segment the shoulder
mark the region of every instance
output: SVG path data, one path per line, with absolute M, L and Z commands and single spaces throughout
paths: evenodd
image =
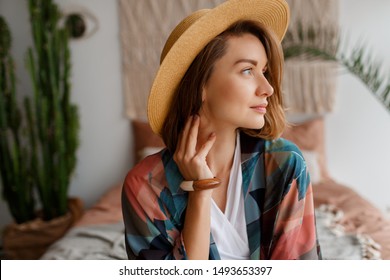
M 262 138 L 250 136 L 244 133 L 240 133 L 241 142 L 241 146 L 242 152 L 247 153 L 261 152 L 269 153 L 278 154 L 276 153 L 285 154 L 289 154 L 289 153 L 297 155 L 298 157 L 302 157 L 302 154 L 299 148 L 292 142 L 283 138 L 279 138 L 272 140 L 266 140 Z
M 264 159 L 264 163 L 268 171 L 277 170 L 281 170 L 284 172 L 295 170 L 293 171 L 298 174 L 306 169 L 306 164 L 303 156 L 300 150 L 297 145 L 290 141 L 283 138 L 279 138 L 272 140 L 266 140 L 262 138 L 254 137 L 244 134 L 239 135 L 242 139 L 241 146 L 242 154 L 259 155 Z
M 303 158 L 302 153 L 296 144 L 290 141 L 283 138 L 278 138 L 274 140 L 266 140 L 265 143 L 265 151 L 268 153 L 290 153 L 299 157 L 299 158 Z
M 306 163 L 302 154 L 301 150 L 294 143 L 283 138 L 279 138 L 274 140 L 267 140 L 265 143 L 265 160 L 266 164 L 287 172 L 292 172 L 294 177 L 298 177 L 306 172 Z
M 295 185 L 298 191 L 298 200 L 304 198 L 308 187 L 310 184 L 310 177 L 308 173 L 307 166 L 301 151 L 295 143 L 282 138 L 280 138 L 275 140 L 266 142 L 266 146 L 264 158 L 267 179 L 269 177 L 271 182 L 281 182 L 281 185 L 285 186 L 283 190 L 285 194 L 290 189 L 291 183 Z
M 163 166 L 162 157 L 163 150 L 156 153 L 148 156 L 143 159 L 132 168 L 127 174 L 124 183 L 125 186 L 130 186 L 135 184 L 133 183 L 139 183 L 143 181 L 148 181 L 149 179 L 157 174 L 162 173 L 159 171 L 163 170 Z
M 162 194 L 165 188 L 166 183 L 165 178 L 164 166 L 162 158 L 163 154 L 163 150 L 155 154 L 146 157 L 137 164 L 127 173 L 122 190 L 122 207 L 124 209 L 124 216 L 127 222 L 132 219 L 140 219 L 145 222 L 149 218 L 152 222 L 156 219 L 161 221 L 166 219 L 166 217 L 160 203 Z

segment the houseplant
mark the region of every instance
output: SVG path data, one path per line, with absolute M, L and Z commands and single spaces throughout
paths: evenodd
M 27 66 L 33 85 L 32 94 L 25 97 L 22 109 L 18 108 L 12 59 L 9 53 L 11 39 L 10 32 L 1 32 L 2 52 L 2 64 L 0 102 L 1 110 L 0 121 L 1 133 L 0 137 L 1 151 L 1 175 L 4 197 L 16 222 L 8 226 L 4 231 L 3 240 L 4 249 L 10 258 L 23 259 L 39 258 L 48 246 L 62 235 L 80 215 L 82 206 L 79 200 L 69 199 L 68 192 L 71 176 L 76 165 L 76 154 L 79 136 L 79 119 L 77 107 L 70 100 L 70 52 L 68 44 L 68 34 L 65 28 L 61 28 L 58 24 L 61 15 L 58 8 L 52 1 L 28 0 L 28 6 L 34 47 L 27 50 Z M 27 232 L 42 238 L 38 241 L 30 236 L 26 237 Z M 34 199 L 36 198 L 40 211 L 36 211 Z M 1 21 L 2 27 L 6 30 L 4 19 Z M 32 247 L 28 247 L 27 242 L 32 242 Z M 24 205 L 29 207 L 20 211 Z M 43 228 L 49 232 L 43 233 Z M 34 253 L 33 247 L 37 249 Z
M 282 43 L 286 64 L 291 65 L 297 62 L 303 67 L 297 67 L 293 69 L 301 70 L 301 82 L 310 84 L 307 88 L 312 99 L 312 104 L 307 104 L 306 108 L 301 103 L 301 110 L 304 110 L 311 105 L 322 98 L 327 99 L 331 99 L 332 91 L 336 90 L 330 84 L 334 83 L 336 74 L 335 68 L 340 67 L 346 70 L 360 80 L 370 91 L 379 102 L 390 112 L 390 74 L 383 71 L 381 63 L 375 60 L 373 55 L 365 42 L 361 42 L 350 48 L 352 44 L 346 40 L 342 38 L 338 18 L 339 1 L 335 0 L 324 1 L 318 0 L 286 0 L 290 6 L 291 12 L 291 18 L 289 27 Z M 302 101 L 300 89 L 294 88 L 294 83 L 290 83 L 291 98 L 296 98 L 296 104 Z M 321 107 L 319 110 L 312 109 L 318 113 L 322 113 L 330 108 Z M 327 71 L 335 76 L 327 80 L 324 74 Z M 322 67 L 321 71 L 314 73 L 317 67 Z M 321 81 L 321 86 L 318 86 L 318 81 Z M 318 91 L 324 95 L 318 96 Z M 321 77 L 316 78 L 317 73 Z
M 384 106 L 386 110 L 390 112 L 390 77 L 385 76 L 382 71 L 381 64 L 375 61 L 372 54 L 367 51 L 367 47 L 363 44 L 356 46 L 351 53 L 347 53 L 342 47 L 338 48 L 336 53 L 308 44 L 298 44 L 286 46 L 284 48 L 285 57 L 286 61 L 298 57 L 304 57 L 305 60 L 313 60 L 332 61 L 343 67 L 360 80 L 370 91 L 377 100 Z M 339 42 L 342 41 L 338 37 Z M 337 45 L 341 46 L 341 42 Z
M 15 90 L 15 85 L 14 62 L 10 54 L 11 40 L 11 35 L 7 25 L 3 17 L 0 17 L 0 112 L 0 166 L 2 183 L 4 186 L 2 190 L 3 196 L 8 203 L 9 209 L 14 219 L 17 223 L 22 223 L 31 220 L 35 218 L 35 203 L 33 195 L 33 184 L 30 179 L 26 165 L 24 163 L 22 154 L 26 152 L 25 148 L 21 152 L 21 113 L 17 103 L 17 98 Z

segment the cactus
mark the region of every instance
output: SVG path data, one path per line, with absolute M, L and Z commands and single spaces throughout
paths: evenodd
M 24 103 L 28 122 L 29 139 L 31 144 L 31 165 L 43 212 L 44 219 L 48 220 L 62 215 L 67 212 L 68 190 L 70 179 L 76 164 L 76 152 L 78 145 L 79 119 L 77 107 L 70 102 L 70 52 L 68 44 L 68 34 L 66 29 L 57 27 L 60 16 L 60 12 L 52 0 L 29 0 L 29 10 L 32 29 L 34 48 L 28 48 L 27 65 L 33 84 L 33 99 L 26 98 Z
M 68 210 L 68 188 L 70 184 L 70 179 L 76 165 L 76 152 L 78 147 L 79 119 L 77 107 L 70 100 L 70 52 L 68 44 L 68 33 L 66 29 L 59 27 L 58 23 L 61 15 L 57 6 L 50 0 L 28 0 L 28 6 L 32 31 L 34 46 L 28 49 L 26 62 L 33 86 L 32 95 L 25 97 L 22 110 L 18 109 L 15 91 L 15 78 L 12 59 L 9 53 L 11 37 L 4 20 L 0 21 L 1 40 L 0 51 L 1 61 L 0 90 L 0 163 L 4 197 L 8 203 L 12 215 L 18 224 L 35 218 L 34 192 L 42 209 L 41 213 L 43 220 L 48 220 L 64 215 Z
M 26 156 L 28 152 L 21 141 L 22 131 L 22 127 L 21 112 L 18 106 L 17 102 L 15 82 L 14 63 L 10 52 L 11 42 L 12 38 L 8 27 L 3 17 L 0 17 L 0 169 L 3 197 L 8 203 L 9 210 L 17 223 L 21 223 L 35 218 L 35 203 L 33 193 L 34 183 L 31 177 L 29 166 L 29 156 Z

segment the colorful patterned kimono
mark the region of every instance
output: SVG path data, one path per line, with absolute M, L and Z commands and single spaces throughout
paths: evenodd
M 316 232 L 312 188 L 309 175 L 306 168 L 306 164 L 299 149 L 292 143 L 282 138 L 272 141 L 251 137 L 241 132 L 241 162 L 243 182 L 242 187 L 243 192 L 247 234 L 249 243 L 250 259 L 321 259 L 321 255 Z M 122 195 L 122 205 L 125 228 L 125 240 L 127 252 L 129 259 L 188 259 L 181 234 L 183 228 L 188 194 L 179 187 L 183 179 L 168 149 L 146 158 L 138 164 L 128 173 L 124 183 Z M 220 259 L 217 247 L 211 234 L 210 242 L 209 259 Z

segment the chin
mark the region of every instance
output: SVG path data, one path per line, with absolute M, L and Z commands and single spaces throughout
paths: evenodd
M 242 126 L 243 128 L 250 129 L 254 129 L 258 130 L 264 127 L 265 123 L 264 120 L 255 122 L 249 123 L 245 124 L 247 125 Z

